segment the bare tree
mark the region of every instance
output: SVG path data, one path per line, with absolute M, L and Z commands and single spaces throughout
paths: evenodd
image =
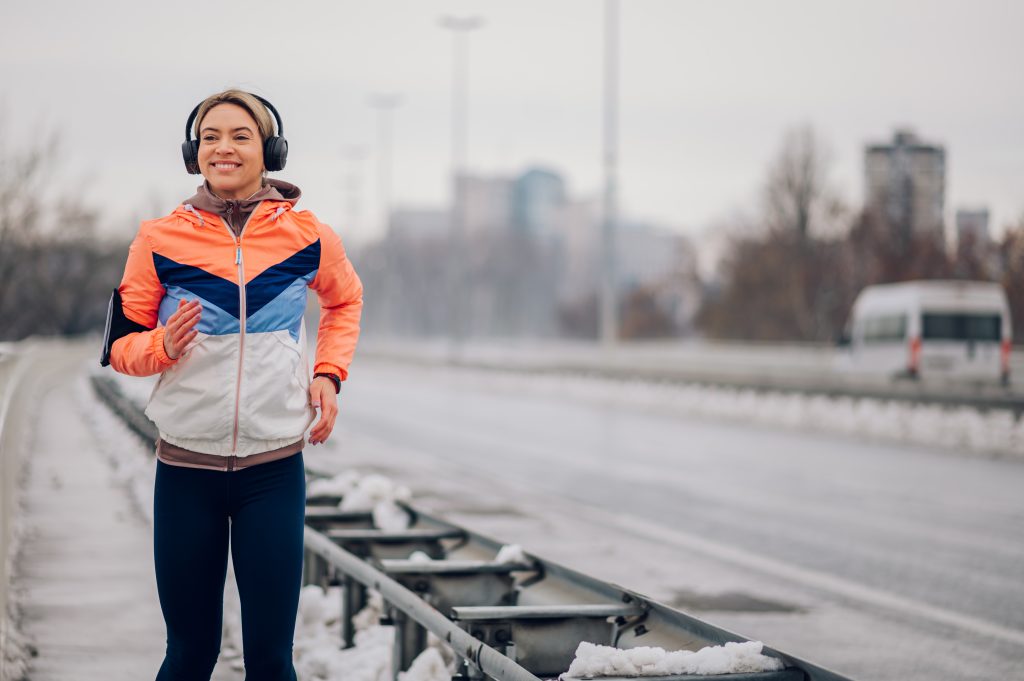
M 1024 343 L 1024 215 L 1022 215 L 1015 225 L 1008 226 L 1000 245 L 999 249 L 1003 272 L 1002 283 L 1008 297 L 1013 328 L 1013 339 L 1018 344 Z
M 828 173 L 831 162 L 831 154 L 824 143 L 809 124 L 786 131 L 780 150 L 769 167 L 763 194 L 765 224 L 770 230 L 795 234 L 801 239 L 806 239 L 813 231 L 817 236 L 834 235 L 846 211 L 828 182 Z
M 95 232 L 98 215 L 73 193 L 62 189 L 54 178 L 59 156 L 56 135 L 41 136 L 36 142 L 17 149 L 11 147 L 2 121 L 0 121 L 0 320 L 0 339 L 15 340 L 31 335 L 79 333 L 102 327 L 109 290 L 118 283 L 128 244 L 97 239 Z
M 848 211 L 828 182 L 829 155 L 824 144 L 808 125 L 787 132 L 779 152 L 768 168 L 762 200 L 761 231 L 734 237 L 723 260 L 720 274 L 724 282 L 722 288 L 708 297 L 698 315 L 698 324 L 711 336 L 756 340 L 830 340 L 841 325 L 849 293 L 848 263 L 844 257 L 841 236 Z

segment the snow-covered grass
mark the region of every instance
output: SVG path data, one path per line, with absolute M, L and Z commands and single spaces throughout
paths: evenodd
M 34 653 L 32 642 L 21 632 L 23 592 L 13 586 L 18 574 L 18 556 L 28 533 L 20 490 L 24 488 L 27 466 L 19 466 L 14 454 L 31 451 L 32 432 L 40 414 L 36 411 L 24 416 L 33 423 L 14 424 L 13 412 L 15 390 L 21 390 L 24 383 L 24 369 L 14 367 L 15 361 L 6 362 L 4 345 L 0 343 L 0 360 L 5 366 L 0 365 L 0 458 L 0 469 L 5 474 L 19 479 L 5 479 L 0 490 L 0 502 L 4 502 L 0 514 L 0 520 L 5 526 L 0 528 L 3 568 L 0 574 L 6 577 L 6 584 L 0 584 L 0 602 L 4 606 L 0 616 L 0 681 L 23 681 L 29 670 L 29 662 Z M 22 395 L 24 402 L 34 402 L 37 396 Z
M 649 414 L 739 422 L 792 430 L 842 435 L 882 442 L 920 446 L 966 455 L 1024 457 L 1024 418 L 1016 418 L 1010 410 L 996 409 L 986 411 L 965 407 L 949 407 L 865 398 L 835 397 L 797 393 L 767 392 L 747 389 L 643 380 L 623 380 L 572 373 L 533 374 L 511 371 L 432 367 L 417 370 L 442 374 L 446 383 L 495 392 L 542 397 L 548 400 L 573 404 L 591 404 Z

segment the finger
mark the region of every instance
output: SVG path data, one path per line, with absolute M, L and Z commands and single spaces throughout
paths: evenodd
M 186 331 L 196 326 L 201 318 L 201 308 L 188 314 L 183 318 L 179 327 Z
M 193 329 L 193 325 L 186 326 L 179 324 L 172 331 L 172 341 L 181 344 L 183 340 Z
M 167 323 L 170 323 L 170 321 L 179 317 L 183 309 L 187 306 L 189 301 L 185 299 L 179 299 L 178 305 L 175 310 L 170 316 Z
M 330 436 L 333 430 L 333 422 L 327 422 L 322 430 L 317 437 L 318 441 L 323 442 L 327 440 Z
M 311 437 L 316 440 L 319 441 L 323 440 L 325 435 L 330 432 L 330 423 L 325 418 L 321 418 L 314 427 L 311 432 Z
M 201 308 L 196 308 L 184 312 L 178 316 L 170 327 L 173 335 L 178 338 L 182 337 L 186 333 L 197 324 L 200 318 Z
M 198 332 L 196 331 L 192 331 L 180 340 L 180 350 L 183 350 L 196 336 Z
M 188 318 L 189 315 L 201 309 L 201 306 L 197 300 L 188 301 L 184 299 L 181 299 L 177 308 L 173 314 L 169 317 L 167 327 L 173 323 L 178 324 L 184 319 Z
M 194 329 L 180 329 L 172 335 L 172 343 L 179 352 L 192 340 L 196 337 L 198 331 Z

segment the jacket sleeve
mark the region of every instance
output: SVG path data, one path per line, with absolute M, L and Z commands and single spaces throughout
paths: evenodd
M 319 224 L 319 232 L 321 244 L 320 267 L 309 287 L 317 293 L 321 309 L 314 366 L 314 373 L 335 373 L 342 381 L 347 378 L 349 365 L 353 357 L 360 330 L 359 326 L 362 308 L 362 284 L 347 256 L 340 237 L 327 225 Z
M 124 274 L 118 289 L 122 300 L 122 306 L 125 317 L 149 329 L 148 331 L 130 333 L 116 340 L 111 347 L 110 365 L 118 372 L 134 376 L 148 376 L 161 372 L 176 361 L 167 355 L 163 345 L 164 327 L 158 325 L 158 307 L 165 293 L 156 272 L 151 247 L 142 227 L 130 247 Z

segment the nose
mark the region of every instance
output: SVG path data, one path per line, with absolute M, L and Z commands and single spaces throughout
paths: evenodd
M 225 155 L 230 154 L 234 152 L 234 148 L 229 137 L 224 137 L 220 139 L 216 145 L 216 152 L 220 155 Z

